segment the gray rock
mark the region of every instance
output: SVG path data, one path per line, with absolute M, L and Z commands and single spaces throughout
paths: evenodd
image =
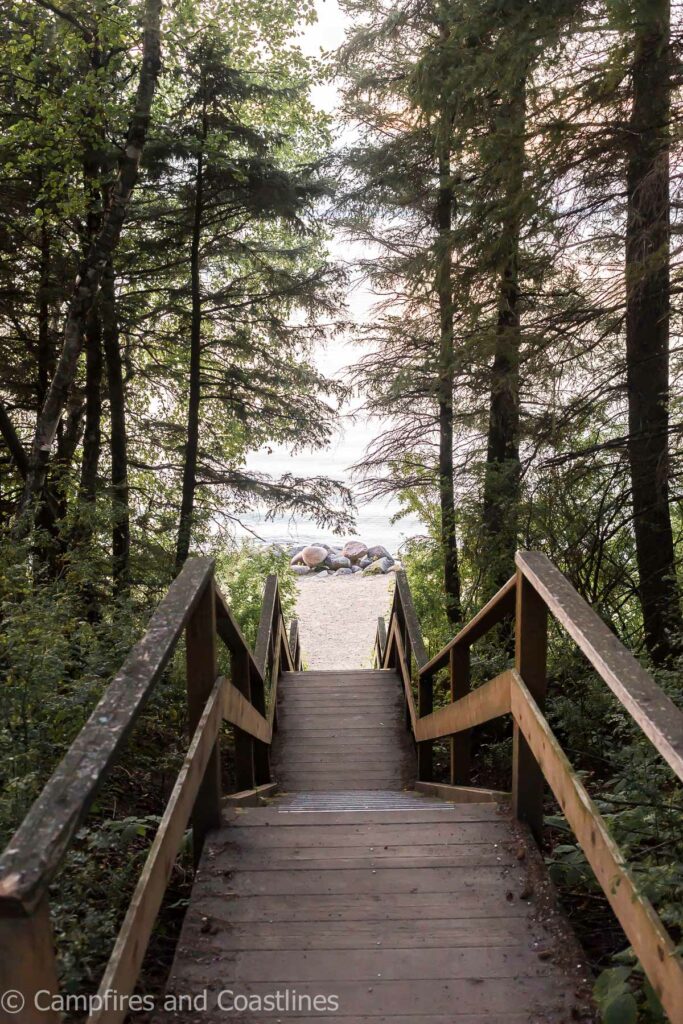
M 342 555 L 338 555 L 334 553 L 330 553 L 325 560 L 323 564 L 328 568 L 332 570 L 338 570 L 344 568 L 349 568 L 351 564 L 350 560 Z
M 288 549 L 288 553 L 291 559 L 298 555 L 303 551 L 306 546 L 305 544 L 296 545 L 292 546 Z
M 363 570 L 363 575 L 371 575 L 386 574 L 390 569 L 393 563 L 390 559 L 382 558 L 373 562 Z
M 341 567 L 335 571 L 333 575 L 336 576 L 353 575 L 353 569 L 349 567 Z
M 383 558 L 389 558 L 393 563 L 393 558 L 387 549 L 381 545 L 376 545 L 368 548 L 367 555 L 373 561 Z
M 322 579 L 326 578 L 331 575 L 327 570 L 323 570 L 313 573 L 312 576 L 313 579 Z
M 352 562 L 356 562 L 363 558 L 367 553 L 367 547 L 362 541 L 349 540 L 344 546 L 341 553 Z
M 306 565 L 313 568 L 324 562 L 328 554 L 327 549 L 321 545 L 311 545 L 304 548 L 301 553 L 301 558 Z
M 364 569 L 372 564 L 373 560 L 367 555 L 360 559 L 358 563 L 361 569 Z
M 361 572 L 362 572 L 362 567 L 359 565 L 355 565 L 351 566 L 351 572 L 354 574 Z
M 300 564 L 292 565 L 292 572 L 299 576 L 304 576 L 310 574 L 312 570 L 308 566 Z

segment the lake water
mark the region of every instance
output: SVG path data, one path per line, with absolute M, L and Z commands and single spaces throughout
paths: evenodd
M 359 497 L 360 484 L 352 478 L 351 466 L 357 462 L 374 433 L 373 425 L 356 412 L 353 424 L 344 413 L 340 416 L 338 433 L 330 447 L 319 451 L 302 451 L 293 453 L 282 446 L 273 446 L 271 450 L 252 452 L 247 459 L 247 469 L 269 474 L 276 478 L 287 472 L 300 476 L 312 476 L 325 475 L 341 481 L 353 491 L 357 502 L 356 535 L 367 544 L 383 544 L 391 553 L 396 553 L 405 539 L 425 533 L 424 526 L 417 517 L 410 515 L 395 522 L 391 521 L 400 508 L 395 500 L 383 500 L 361 501 Z M 264 512 L 255 511 L 241 516 L 244 527 L 237 532 L 244 537 L 249 536 L 250 529 L 265 541 L 306 543 L 318 540 L 329 544 L 338 543 L 340 538 L 329 530 L 318 527 L 312 520 L 302 517 L 283 516 L 268 520 Z

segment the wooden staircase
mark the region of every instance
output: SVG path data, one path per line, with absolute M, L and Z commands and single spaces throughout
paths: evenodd
M 402 682 L 394 670 L 344 672 L 287 672 L 280 680 L 274 759 L 276 778 L 286 793 L 268 806 L 229 811 L 224 828 L 208 836 L 172 972 L 170 993 L 207 992 L 208 1010 L 200 1016 L 205 1022 L 286 1020 L 416 1024 L 491 1024 L 589 1020 L 587 972 L 580 969 L 576 944 L 552 906 L 536 856 L 505 813 L 494 803 L 451 803 L 403 790 L 415 777 L 415 754 L 406 726 Z M 257 1002 L 280 991 L 284 1010 L 270 1014 L 242 1010 L 226 992 Z M 193 1024 L 197 1013 L 182 1011 L 159 1016 L 159 1024 Z M 339 1005 L 337 1012 L 315 1012 L 314 997 Z M 220 1009 L 220 1001 L 236 1008 L 233 1014 Z
M 123 1024 L 178 852 L 190 825 L 198 870 L 168 990 L 172 1005 L 157 1006 L 157 1024 L 238 1021 L 326 1021 L 344 1024 L 499 1024 L 590 1020 L 589 975 L 557 909 L 536 843 L 541 839 L 545 793 L 550 789 L 672 1024 L 683 1024 L 683 962 L 661 920 L 644 894 L 546 718 L 548 619 L 553 616 L 678 778 L 683 780 L 683 714 L 543 554 L 518 552 L 515 575 L 442 650 L 428 658 L 405 574 L 398 571 L 390 619 L 378 621 L 375 671 L 303 673 L 296 622 L 286 629 L 275 575 L 267 578 L 256 644 L 248 645 L 215 581 L 211 559 L 189 559 L 0 859 L 0 992 L 17 991 L 26 1001 L 19 1017 L 0 1002 L 0 1024 L 61 1024 L 62 1015 L 44 995 L 59 996 L 59 966 L 49 904 L 65 855 L 184 633 L 187 670 L 189 746 L 110 955 L 87 1024 Z M 472 788 L 470 734 L 477 726 L 504 715 L 512 717 L 512 792 L 499 794 Z M 506 619 L 514 622 L 515 664 L 479 686 L 471 686 L 471 650 L 478 640 Z M 221 764 L 225 722 L 232 727 L 231 757 L 239 793 L 223 798 Z M 433 744 L 445 741 L 450 748 L 449 783 L 434 782 Z M 230 654 L 229 674 L 219 672 L 219 640 Z
M 405 724 L 405 705 L 402 688 L 394 670 L 362 671 L 337 672 L 310 671 L 283 673 L 279 682 L 278 727 L 273 746 L 273 761 L 275 776 L 281 789 L 290 791 L 400 790 L 414 781 L 416 773 L 415 748 Z

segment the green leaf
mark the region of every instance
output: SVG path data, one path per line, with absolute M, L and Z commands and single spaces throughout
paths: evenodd
M 636 1002 L 631 993 L 623 993 L 612 1000 L 603 1013 L 603 1024 L 636 1024 L 638 1017 L 638 1012 Z

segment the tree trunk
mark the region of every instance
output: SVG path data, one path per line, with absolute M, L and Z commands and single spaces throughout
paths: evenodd
M 627 177 L 626 278 L 626 342 L 629 431 L 628 451 L 631 471 L 634 526 L 645 643 L 654 663 L 663 664 L 679 650 L 683 630 L 669 504 L 669 322 L 670 294 L 669 149 L 670 91 L 670 17 L 668 0 L 654 0 L 640 7 L 635 32 Z
M 436 279 L 440 316 L 438 403 L 439 417 L 439 483 L 442 550 L 443 554 L 446 613 L 451 624 L 457 624 L 461 617 L 461 601 L 457 543 L 454 486 L 453 443 L 454 338 L 454 324 L 451 233 L 453 196 L 449 146 L 443 142 L 439 162 L 439 191 L 436 215 L 438 231 L 438 267 Z
M 128 454 L 123 371 L 116 311 L 115 274 L 111 261 L 105 269 L 100 296 L 100 309 L 110 408 L 110 442 L 112 502 L 112 573 L 114 594 L 118 596 L 125 594 L 129 588 L 130 526 L 128 471 Z
M 40 279 L 38 297 L 38 336 L 37 359 L 37 384 L 36 389 L 39 409 L 42 405 L 48 390 L 50 379 L 54 371 L 54 356 L 50 335 L 50 292 L 51 250 L 50 235 L 45 216 L 43 216 L 41 226 L 40 261 Z
M 145 9 L 142 67 L 125 149 L 117 181 L 112 191 L 111 201 L 99 233 L 82 264 L 69 305 L 61 353 L 37 423 L 31 450 L 29 471 L 13 532 L 16 539 L 24 536 L 31 530 L 36 501 L 43 487 L 52 448 L 67 397 L 75 376 L 88 316 L 95 303 L 104 268 L 117 247 L 123 223 L 137 178 L 150 118 L 150 113 L 161 63 L 160 29 L 161 0 L 146 0 Z
M 180 571 L 189 553 L 192 535 L 199 443 L 199 418 L 201 394 L 201 336 L 202 314 L 201 283 L 201 256 L 200 252 L 204 179 L 204 158 L 201 148 L 197 160 L 194 213 L 191 246 L 191 319 L 189 385 L 187 429 L 183 471 L 181 504 L 176 553 L 176 571 Z M 202 144 L 206 137 L 206 115 L 204 115 Z
M 88 504 L 95 504 L 97 495 L 97 478 L 101 448 L 101 422 L 102 404 L 101 391 L 102 369 L 102 329 L 98 305 L 90 311 L 86 333 L 86 377 L 85 392 L 86 406 L 79 500 Z
M 519 430 L 521 328 L 519 302 L 520 201 L 523 185 L 525 115 L 525 86 L 522 82 L 499 114 L 499 123 L 504 126 L 501 142 L 505 149 L 502 188 L 504 205 L 500 242 L 500 264 L 498 315 L 491 375 L 487 448 L 482 516 L 486 589 L 483 599 L 488 599 L 513 574 L 517 538 L 520 483 Z

